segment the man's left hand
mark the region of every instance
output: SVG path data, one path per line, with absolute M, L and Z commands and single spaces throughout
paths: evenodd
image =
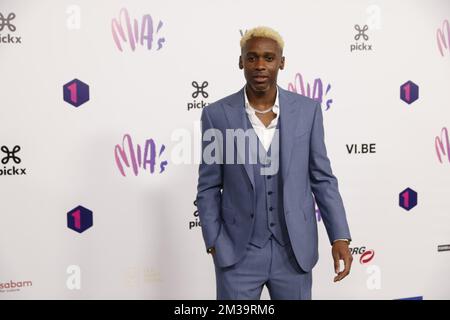
M 332 248 L 332 255 L 334 262 L 335 273 L 338 275 L 334 278 L 334 282 L 338 282 L 347 276 L 350 272 L 352 262 L 353 258 L 349 250 L 349 245 L 347 241 L 343 240 L 338 240 L 333 243 Z M 340 272 L 340 260 L 344 260 L 344 270 Z

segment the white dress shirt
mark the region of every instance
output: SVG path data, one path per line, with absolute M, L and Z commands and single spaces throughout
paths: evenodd
M 270 123 L 267 128 L 258 117 L 254 108 L 249 103 L 245 88 L 244 87 L 245 103 L 245 109 L 254 130 L 263 146 L 267 152 L 273 139 L 280 114 L 279 95 L 277 86 L 276 99 L 272 111 L 277 115 Z M 337 239 L 332 242 L 338 241 L 350 241 L 347 239 Z
M 277 115 L 270 123 L 267 128 L 263 123 L 258 117 L 254 108 L 249 103 L 245 88 L 244 87 L 245 103 L 245 109 L 253 128 L 264 148 L 267 152 L 273 139 L 278 121 L 280 113 L 279 100 L 278 91 L 277 87 L 276 98 L 272 111 Z

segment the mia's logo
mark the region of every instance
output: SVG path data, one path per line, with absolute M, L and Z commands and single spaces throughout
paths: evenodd
M 308 83 L 305 84 L 302 74 L 298 73 L 295 76 L 294 82 L 288 84 L 288 90 L 308 97 L 318 101 L 321 105 L 331 88 L 330 84 L 327 85 L 324 92 L 323 85 L 323 81 L 319 78 L 315 79 L 312 86 Z M 326 111 L 331 107 L 331 103 L 334 101 L 331 97 L 326 100 Z
M 148 14 L 142 16 L 141 24 L 137 19 L 131 20 L 127 8 L 121 8 L 118 19 L 113 18 L 111 24 L 112 36 L 117 48 L 122 52 L 123 51 L 122 44 L 128 42 L 131 50 L 135 51 L 137 45 L 144 46 L 150 51 L 153 47 L 153 42 L 156 38 L 157 51 L 161 49 L 165 41 L 165 37 L 159 37 L 158 34 L 163 26 L 163 22 L 159 20 L 155 31 L 153 20 L 153 18 Z
M 132 167 L 132 172 L 136 177 L 141 169 L 141 171 L 149 170 L 152 175 L 154 173 L 157 164 L 157 160 L 159 161 L 159 173 L 163 173 L 168 163 L 166 160 L 162 160 L 156 159 L 161 157 L 166 147 L 162 143 L 158 150 L 156 143 L 153 139 L 147 139 L 143 148 L 138 144 L 134 145 L 131 137 L 129 134 L 125 134 L 122 141 L 122 145 L 117 144 L 114 149 L 114 152 L 116 165 L 122 176 L 126 177 L 124 166 L 128 167 Z
M 195 89 L 192 94 L 192 98 L 196 99 L 197 98 L 198 98 L 200 94 L 202 98 L 208 98 L 209 94 L 205 91 L 205 89 L 208 85 L 208 81 L 203 81 L 200 86 L 197 81 L 192 81 L 192 85 Z M 210 103 L 207 103 L 202 100 L 198 101 L 195 100 L 192 102 L 187 103 L 187 109 L 188 111 L 194 109 L 202 109 Z
M 372 45 L 365 42 L 357 42 L 361 40 L 365 41 L 369 41 L 369 37 L 366 33 L 369 29 L 370 28 L 366 25 L 365 24 L 362 28 L 360 25 L 356 24 L 354 28 L 357 32 L 357 33 L 354 37 L 355 43 L 350 45 L 350 50 L 351 52 L 356 51 L 371 51 L 372 49 Z
M 448 130 L 446 127 L 443 127 L 441 131 L 441 135 L 435 137 L 435 148 L 437 157 L 440 163 L 443 163 L 443 159 L 444 157 L 444 160 L 446 155 L 450 164 L 450 146 Z
M 442 28 L 438 28 L 436 32 L 436 37 L 438 49 L 442 57 L 443 55 L 444 57 L 444 53 L 450 54 L 450 27 L 449 22 L 446 18 L 442 24 Z M 447 52 L 444 52 L 444 48 L 445 48 Z
M 1 146 L 0 150 L 5 154 L 1 158 L 1 162 L 3 165 L 9 164 L 7 163 L 12 162 L 16 164 L 20 164 L 22 159 L 18 157 L 17 154 L 21 149 L 20 146 L 17 145 L 12 148 L 11 149 L 6 146 Z M 26 168 L 16 168 L 13 164 L 12 168 L 7 168 L 9 167 L 4 166 L 3 169 L 0 169 L 0 176 L 5 175 L 26 175 Z
M 12 22 L 15 18 L 16 17 L 15 13 L 10 13 L 5 17 L 0 11 L 0 32 L 4 31 L 5 30 L 12 32 L 16 32 L 16 27 Z M 5 35 L 0 34 L 0 43 L 22 43 L 21 41 L 21 37 L 17 36 L 12 36 L 12 35 L 8 33 L 9 34 Z

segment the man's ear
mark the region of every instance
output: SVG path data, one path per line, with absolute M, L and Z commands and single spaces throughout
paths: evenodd
M 281 58 L 281 61 L 279 69 L 282 70 L 284 69 L 285 62 L 285 58 L 283 55 Z
M 243 70 L 241 69 L 243 69 L 243 65 L 242 58 L 243 57 L 239 56 L 239 69 Z

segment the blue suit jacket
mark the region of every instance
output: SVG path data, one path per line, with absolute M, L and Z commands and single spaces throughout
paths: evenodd
M 301 95 L 279 88 L 281 168 L 282 172 L 284 213 L 290 241 L 298 263 L 304 271 L 309 272 L 318 261 L 318 234 L 313 195 L 318 205 L 331 243 L 340 238 L 351 239 L 343 203 L 338 190 L 338 182 L 332 172 L 325 145 L 322 113 L 320 103 Z M 253 169 L 251 164 L 225 164 L 226 151 L 223 151 L 223 163 L 206 164 L 203 160 L 200 165 L 197 192 L 197 205 L 206 248 L 215 247 L 216 251 L 214 261 L 220 267 L 232 266 L 243 257 L 250 239 L 254 220 L 251 216 L 254 211 L 255 199 Z M 245 109 L 244 88 L 239 91 L 205 107 L 202 112 L 202 133 L 211 128 L 218 129 L 226 140 L 226 129 L 248 129 Z M 206 146 L 212 142 L 202 140 L 202 154 Z

